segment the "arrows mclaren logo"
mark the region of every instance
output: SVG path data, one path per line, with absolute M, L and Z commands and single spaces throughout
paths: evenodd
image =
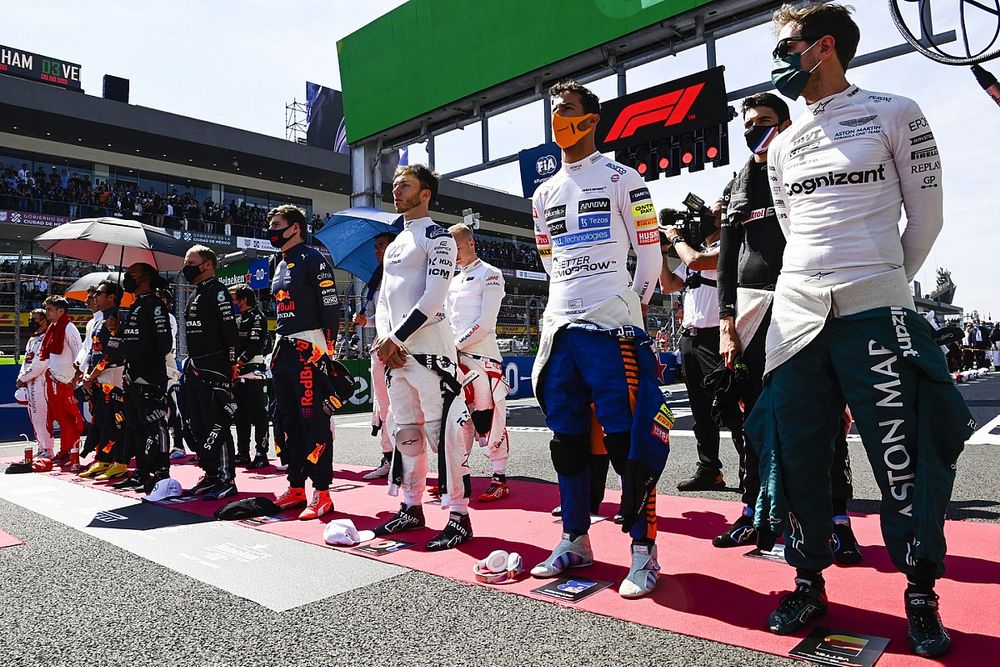
M 633 136 L 639 128 L 658 123 L 667 126 L 678 124 L 684 120 L 704 87 L 705 83 L 699 83 L 694 85 L 630 104 L 619 113 L 608 134 L 604 139 L 604 144 Z

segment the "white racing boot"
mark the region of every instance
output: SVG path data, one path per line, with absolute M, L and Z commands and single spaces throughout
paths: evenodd
M 643 597 L 651 593 L 656 587 L 660 567 L 657 561 L 657 548 L 655 544 L 651 546 L 644 544 L 633 544 L 631 548 L 632 560 L 629 573 L 619 586 L 619 594 L 624 598 L 631 599 Z
M 585 567 L 593 564 L 593 553 L 588 534 L 579 535 L 575 540 L 571 540 L 569 533 L 563 533 L 562 539 L 547 559 L 533 568 L 530 573 L 533 577 L 542 578 L 550 578 L 558 576 L 570 568 Z

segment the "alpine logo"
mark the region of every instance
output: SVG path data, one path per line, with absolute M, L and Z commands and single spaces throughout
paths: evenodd
M 618 114 L 609 132 L 603 141 L 607 143 L 630 137 L 639 129 L 648 125 L 659 124 L 666 126 L 676 125 L 684 120 L 704 87 L 704 83 L 697 84 L 633 103 L 627 106 Z
M 832 171 L 825 175 L 810 178 L 790 184 L 784 184 L 788 196 L 800 194 L 810 195 L 820 188 L 832 186 L 863 184 L 885 180 L 885 164 L 880 164 L 877 168 L 850 172 L 833 173 Z
M 863 126 L 868 124 L 877 118 L 877 115 L 871 115 L 843 121 L 842 120 L 839 124 L 846 127 L 858 127 Z

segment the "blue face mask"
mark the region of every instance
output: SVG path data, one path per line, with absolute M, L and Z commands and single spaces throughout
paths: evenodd
M 238 316 L 241 312 L 239 307 L 236 303 L 232 303 L 232 307 L 234 314 Z
M 819 62 L 811 69 L 806 71 L 801 68 L 801 61 L 802 55 L 812 48 L 819 40 L 800 53 L 789 53 L 784 58 L 774 57 L 771 75 L 771 80 L 778 92 L 793 101 L 800 97 L 810 78 L 813 71 L 819 66 Z

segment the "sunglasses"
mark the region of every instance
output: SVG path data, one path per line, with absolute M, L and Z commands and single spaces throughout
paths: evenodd
M 789 55 L 788 48 L 789 43 L 794 42 L 804 42 L 808 40 L 801 36 L 789 36 L 778 41 L 776 46 L 772 52 L 772 56 L 776 59 L 783 59 Z

